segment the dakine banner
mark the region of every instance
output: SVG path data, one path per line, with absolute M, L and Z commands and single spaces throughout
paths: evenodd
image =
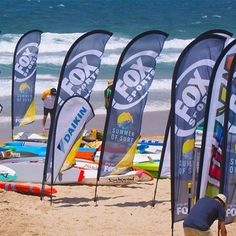
M 66 157 L 77 138 L 80 137 L 84 126 L 94 117 L 93 109 L 89 103 L 85 98 L 77 96 L 73 96 L 75 97 L 71 97 L 64 102 L 63 105 L 59 111 L 57 118 L 55 121 L 55 137 L 54 156 L 57 158 L 53 165 L 54 181 L 55 181 L 62 167 Z

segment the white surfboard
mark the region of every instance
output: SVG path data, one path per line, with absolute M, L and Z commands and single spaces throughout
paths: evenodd
M 4 166 L 9 168 L 15 171 L 17 177 L 16 181 L 19 182 L 41 183 L 42 183 L 44 166 L 44 160 L 35 160 L 34 158 L 34 161 L 30 161 L 14 162 L 4 163 Z M 72 168 L 62 173 L 64 174 L 59 174 L 55 182 L 55 184 L 75 184 L 83 178 L 83 171 L 79 169 L 75 168 Z M 50 184 L 50 181 L 48 181 L 47 184 Z
M 17 177 L 16 172 L 12 169 L 3 165 L 0 165 L 0 181 L 12 181 L 17 179 Z
M 130 171 L 125 174 L 121 175 L 112 175 L 104 177 L 100 177 L 98 183 L 98 185 L 102 185 L 106 186 L 110 185 L 114 186 L 115 185 L 127 185 L 134 184 L 140 182 L 147 182 L 152 180 L 153 178 L 150 174 L 142 170 L 137 170 L 139 171 L 134 170 L 132 171 Z M 84 170 L 84 176 L 83 180 L 80 181 L 79 184 L 84 185 L 95 185 L 96 183 L 97 175 L 97 171 L 95 170 Z

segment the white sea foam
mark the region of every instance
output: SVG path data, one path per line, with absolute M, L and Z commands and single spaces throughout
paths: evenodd
M 160 55 L 157 61 L 159 63 L 175 63 L 180 55 L 180 53 L 164 53 L 160 54 Z
M 53 33 L 47 32 L 42 34 L 41 43 L 39 49 L 38 64 L 52 64 L 58 66 L 62 65 L 66 54 L 69 49 L 72 45 L 84 33 Z M 105 51 L 104 55 L 102 59 L 102 64 L 109 65 L 116 65 L 120 57 L 122 51 L 130 41 L 130 38 L 120 37 L 113 35 L 106 45 Z M 166 63 L 172 63 L 176 61 L 183 48 L 184 48 L 194 39 L 170 39 L 165 42 L 163 50 L 160 57 L 159 62 Z M 5 65 L 11 65 L 13 60 L 13 56 L 16 45 L 18 41 L 22 35 L 16 34 L 5 34 L 0 36 L 0 54 L 1 52 L 0 64 Z
M 164 45 L 164 49 L 182 49 L 186 47 L 189 43 L 192 43 L 190 42 L 194 40 L 192 39 L 173 39 L 165 41 Z
M 170 109 L 170 99 L 165 102 L 161 101 L 157 101 L 153 102 L 155 101 L 147 102 L 147 103 L 144 109 L 144 112 L 150 112 L 161 111 L 165 111 Z M 106 113 L 106 109 L 105 111 L 104 106 L 100 106 L 100 107 L 94 109 L 94 111 L 95 115 L 99 115 L 104 114 Z
M 58 82 L 59 77 L 58 79 L 56 76 L 48 75 L 42 75 L 38 74 L 37 77 L 35 88 L 35 93 L 38 94 L 42 94 L 42 92 L 51 87 L 53 87 L 57 88 Z M 152 84 L 150 88 L 151 91 L 170 91 L 171 89 L 171 80 L 169 79 L 155 79 Z M 3 79 L 5 80 L 1 80 L 0 95 L 0 97 L 10 96 L 11 94 L 11 80 L 7 79 L 9 80 Z M 107 85 L 107 80 L 99 79 L 97 79 L 93 89 L 94 92 L 102 92 Z
M 150 90 L 165 91 L 170 91 L 171 89 L 172 80 L 168 79 L 156 79 L 155 81 L 154 79 L 150 88 Z
M 212 15 L 212 17 L 217 18 L 222 18 L 222 16 L 220 15 L 214 14 L 216 15 Z

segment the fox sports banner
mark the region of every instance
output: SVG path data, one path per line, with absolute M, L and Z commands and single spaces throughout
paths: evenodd
M 209 84 L 212 71 L 216 61 L 223 49 L 226 41 L 226 37 L 215 34 L 203 34 L 197 38 L 189 45 L 188 45 L 180 56 L 176 64 L 173 76 L 171 104 L 172 115 L 171 120 L 171 126 L 170 130 L 171 134 L 171 193 L 172 215 L 172 223 L 184 219 L 188 212 L 188 183 L 190 182 L 196 185 L 196 179 L 193 179 L 194 171 L 193 167 L 194 161 L 195 131 L 198 126 L 204 123 L 205 109 L 207 98 Z
M 65 101 L 69 98 L 75 95 L 80 95 L 88 100 L 97 77 L 99 70 L 102 56 L 104 52 L 105 46 L 112 34 L 109 32 L 101 30 L 94 30 L 83 35 L 78 39 L 74 43 L 69 50 L 64 61 L 61 72 L 59 83 L 58 85 L 56 101 L 55 102 L 56 106 L 54 110 L 54 116 L 52 120 L 57 119 L 58 112 Z M 54 161 L 57 162 L 57 156 L 54 155 L 54 151 L 55 131 L 55 126 L 53 121 L 52 122 L 50 127 L 49 136 L 46 157 L 43 182 L 51 176 L 51 180 L 53 180 L 52 168 Z M 66 155 L 64 159 L 65 161 Z
M 158 31 L 150 31 L 139 35 L 130 42 L 121 55 L 116 71 L 110 104 L 107 112 L 102 149 L 99 164 L 98 177 L 107 175 L 124 173 L 129 167 L 131 167 L 135 152 L 127 156 L 130 150 L 135 149 L 134 146 L 139 138 L 141 128 L 143 112 L 146 103 L 148 92 L 154 77 L 157 60 L 162 50 L 164 42 L 167 37 L 166 33 Z
M 227 203 L 226 218 L 225 223 L 231 223 L 236 222 L 236 55 L 234 52 L 232 65 L 229 77 L 227 92 L 226 106 L 225 111 L 226 111 L 224 128 L 223 133 L 223 138 L 222 167 L 223 165 L 222 171 L 220 188 L 220 192 L 223 192 L 227 197 Z
M 42 32 L 38 30 L 33 30 L 26 33 L 21 37 L 16 46 L 14 54 L 13 68 L 12 81 L 12 131 L 15 127 L 31 123 L 35 120 L 35 100 L 34 102 L 35 88 L 36 75 L 37 67 L 37 60 L 40 42 L 41 42 L 41 36 Z

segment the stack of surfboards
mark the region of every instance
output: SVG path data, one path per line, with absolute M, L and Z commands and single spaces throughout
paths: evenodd
M 2 164 L 14 171 L 15 171 L 17 177 L 16 181 L 23 182 L 42 183 L 42 179 L 46 149 L 45 145 L 38 146 L 32 145 L 27 145 L 23 142 L 8 142 L 6 147 L 9 147 L 14 154 L 13 156 L 18 158 L 0 160 L 0 164 Z M 158 174 L 159 163 L 162 147 L 162 143 L 155 141 L 146 141 L 142 140 L 139 144 L 135 156 L 133 164 L 135 170 L 129 172 L 123 175 L 115 176 L 114 175 L 100 178 L 99 183 L 101 185 L 130 184 L 145 181 L 149 181 Z M 79 147 L 76 154 L 77 160 L 75 166 L 62 174 L 60 174 L 56 180 L 55 184 L 87 184 L 92 185 L 96 184 L 98 163 L 100 155 L 100 151 L 95 148 L 87 148 Z M 27 157 L 23 159 L 21 156 Z
M 34 157 L 32 158 L 20 158 L 4 160 L 1 163 L 2 167 L 6 168 L 8 172 L 4 172 L 4 174 L 9 176 L 14 174 L 15 178 L 11 178 L 11 181 L 35 183 L 41 183 L 42 181 L 44 165 L 44 158 Z M 56 179 L 55 184 L 85 184 L 92 185 L 96 184 L 97 174 L 97 170 L 94 168 L 81 168 L 81 165 L 78 164 L 71 168 L 58 175 Z M 142 170 L 134 170 L 122 175 L 113 175 L 100 178 L 98 185 L 124 185 L 131 184 L 139 182 L 149 181 L 154 178 L 148 173 Z M 50 180 L 48 180 L 47 184 L 50 184 Z

